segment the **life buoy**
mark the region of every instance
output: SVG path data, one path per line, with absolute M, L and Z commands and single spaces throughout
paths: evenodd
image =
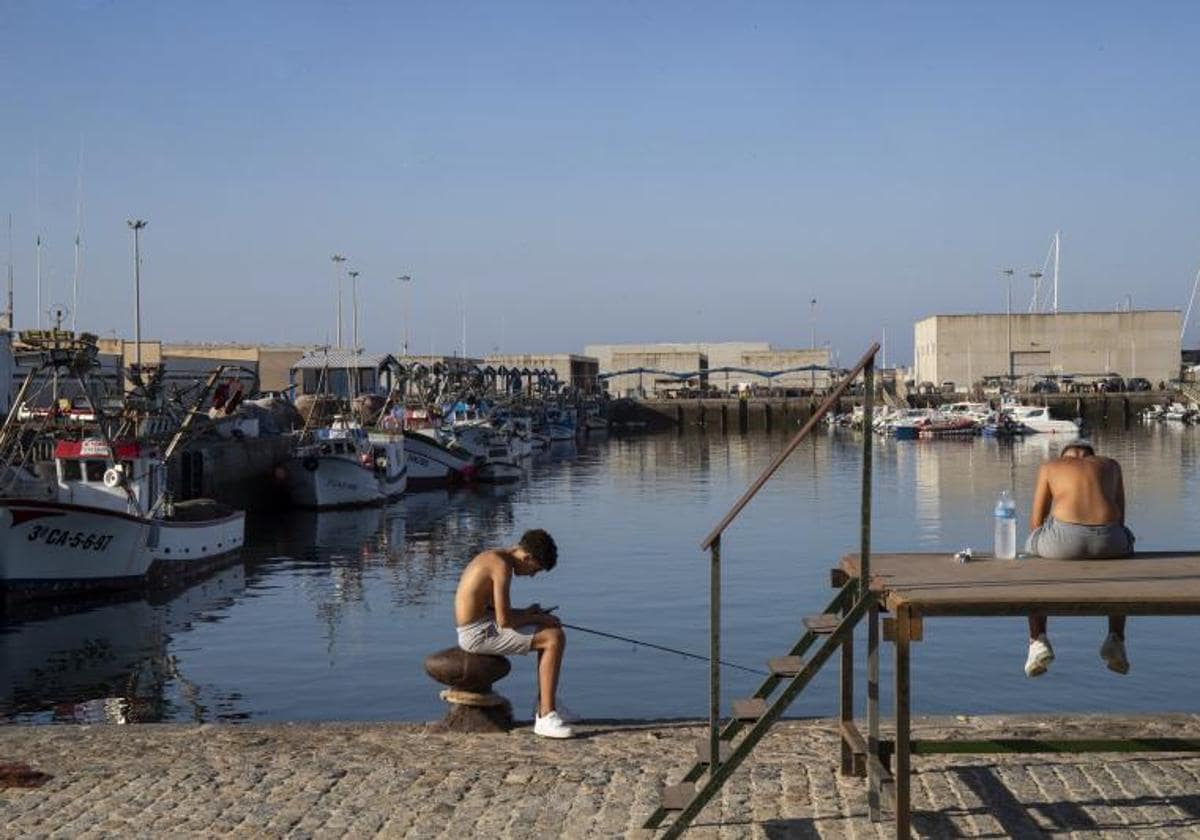
M 304 469 L 311 472 L 316 470 L 318 466 L 318 459 L 312 456 L 304 457 L 301 462 Z
M 118 467 L 112 467 L 107 469 L 103 475 L 103 482 L 106 487 L 110 488 L 115 488 L 121 484 L 122 480 L 122 470 Z

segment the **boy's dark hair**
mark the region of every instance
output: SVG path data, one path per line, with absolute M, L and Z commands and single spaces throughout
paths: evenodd
M 550 571 L 555 567 L 557 560 L 557 547 L 555 542 L 548 532 L 542 529 L 533 529 L 525 532 L 521 537 L 518 545 L 534 559 L 544 571 Z
M 1095 451 L 1092 445 L 1088 443 L 1080 441 L 1067 443 L 1061 451 L 1059 455 L 1064 455 L 1072 449 L 1078 449 L 1082 451 L 1088 456 L 1095 456 Z

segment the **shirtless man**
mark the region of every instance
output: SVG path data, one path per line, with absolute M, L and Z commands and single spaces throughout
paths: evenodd
M 455 616 L 459 647 L 470 653 L 503 655 L 526 654 L 537 650 L 539 699 L 535 715 L 534 733 L 551 738 L 570 738 L 574 733 L 556 709 L 556 692 L 565 644 L 565 635 L 558 619 L 535 604 L 526 608 L 513 608 L 510 599 L 510 586 L 513 575 L 533 577 L 539 572 L 552 570 L 557 563 L 557 547 L 552 537 L 544 530 L 536 529 L 525 532 L 515 547 L 485 551 L 477 556 L 464 568 L 455 596 Z
M 1058 459 L 1042 465 L 1037 479 L 1031 515 L 1031 532 L 1026 545 L 1026 553 L 1054 559 L 1094 559 L 1126 557 L 1133 553 L 1134 536 L 1125 526 L 1125 497 L 1121 467 L 1115 460 L 1096 455 L 1092 445 L 1077 440 L 1064 447 Z M 1034 678 L 1045 672 L 1054 655 L 1046 635 L 1047 619 L 1044 615 L 1030 615 L 1029 620 L 1030 642 L 1025 673 Z M 1129 665 L 1124 644 L 1125 616 L 1109 616 L 1109 632 L 1100 650 L 1100 656 L 1109 669 L 1121 674 L 1129 673 Z

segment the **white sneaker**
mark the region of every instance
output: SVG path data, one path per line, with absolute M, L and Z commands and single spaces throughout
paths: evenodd
M 1106 664 L 1109 669 L 1119 674 L 1127 674 L 1131 668 L 1127 656 L 1123 639 L 1113 633 L 1109 633 L 1102 645 L 1099 653 L 1101 658 Z
M 571 738 L 574 734 L 572 728 L 567 726 L 556 711 L 552 711 L 545 716 L 535 716 L 534 733 L 539 736 L 550 738 L 561 739 Z
M 556 706 L 555 710 L 562 721 L 568 724 L 579 723 L 582 718 L 565 704 L 559 701 Z M 532 716 L 535 720 L 538 716 L 539 701 L 535 699 L 532 709 Z
M 1030 642 L 1027 660 L 1024 667 L 1027 677 L 1036 677 L 1046 672 L 1049 664 L 1054 658 L 1054 654 L 1046 635 L 1042 634 Z

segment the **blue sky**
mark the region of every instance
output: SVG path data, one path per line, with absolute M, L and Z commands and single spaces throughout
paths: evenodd
M 1184 308 L 1200 261 L 1200 5 L 1080 3 L 342 3 L 0 2 L 0 214 L 12 212 L 19 326 L 34 321 L 34 235 L 43 231 L 46 302 L 69 303 L 82 148 L 84 265 L 79 325 L 103 333 L 132 334 L 131 215 L 150 220 L 143 239 L 143 333 L 168 340 L 323 342 L 333 334 L 333 252 L 345 253 L 361 274 L 363 340 L 370 350 L 395 350 L 404 322 L 395 275 L 412 274 L 412 348 L 452 353 L 459 345 L 465 300 L 468 353 L 579 350 L 588 342 L 764 339 L 786 347 L 809 344 L 810 299 L 816 298 L 817 337 L 849 361 L 886 327 L 890 361 L 910 360 L 913 320 L 938 312 L 1003 310 L 1002 267 L 1017 268 L 1013 299 L 1028 304 L 1027 272 L 1042 265 L 1054 229 L 1063 230 L 1061 307 L 1110 310 L 1128 293 L 1137 307 Z

